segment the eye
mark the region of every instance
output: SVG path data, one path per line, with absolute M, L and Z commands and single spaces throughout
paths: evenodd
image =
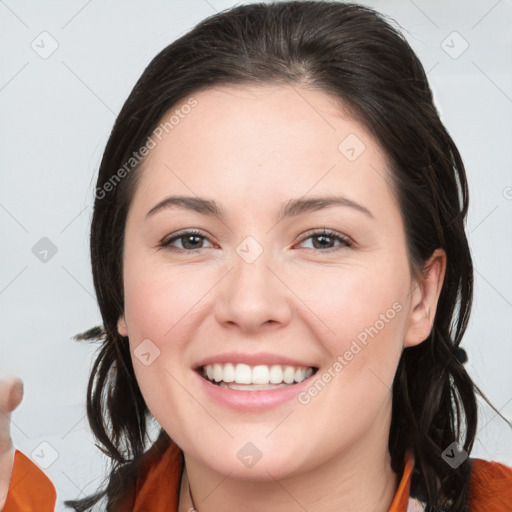
M 300 245 L 311 239 L 313 243 L 313 249 L 320 249 L 320 252 L 333 252 L 348 247 L 352 247 L 353 243 L 349 238 L 339 233 L 329 230 L 324 229 L 311 232 L 301 240 Z M 180 252 L 192 252 L 206 248 L 202 246 L 203 241 L 209 239 L 200 230 L 187 230 L 165 239 L 159 243 L 159 247 L 166 248 Z M 172 245 L 178 241 L 181 243 L 181 248 Z M 332 243 L 337 241 L 341 244 L 333 248 Z
M 352 247 L 353 243 L 348 237 L 339 233 L 329 230 L 324 229 L 311 232 L 301 240 L 301 244 L 311 239 L 313 243 L 313 249 L 323 249 L 319 252 L 332 252 L 348 247 Z M 339 247 L 332 247 L 332 243 L 336 241 L 340 242 Z
M 187 230 L 189 231 L 184 231 L 164 240 L 159 243 L 159 247 L 166 248 L 180 252 L 192 252 L 205 248 L 201 246 L 202 240 L 206 240 L 207 238 L 201 231 L 197 230 Z M 183 247 L 179 248 L 172 245 L 175 241 L 179 241 Z

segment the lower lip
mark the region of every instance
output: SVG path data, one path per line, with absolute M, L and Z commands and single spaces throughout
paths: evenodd
M 221 405 L 242 412 L 256 412 L 271 409 L 294 399 L 301 392 L 309 386 L 316 372 L 306 379 L 299 383 L 284 387 L 267 390 L 247 391 L 235 390 L 221 387 L 212 383 L 204 378 L 196 371 L 196 374 L 208 396 Z

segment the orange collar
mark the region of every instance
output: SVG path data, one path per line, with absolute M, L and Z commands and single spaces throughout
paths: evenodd
M 414 467 L 414 456 L 408 451 L 405 456 L 405 465 L 403 474 L 397 490 L 388 512 L 407 512 L 409 503 L 411 478 Z

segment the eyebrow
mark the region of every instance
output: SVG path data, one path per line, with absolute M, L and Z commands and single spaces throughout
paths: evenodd
M 344 197 L 334 196 L 321 196 L 304 199 L 292 199 L 282 206 L 278 218 L 279 222 L 285 218 L 291 217 L 333 206 L 343 206 L 352 208 L 360 212 L 373 219 L 375 218 L 368 208 Z M 173 195 L 165 198 L 153 207 L 146 215 L 146 220 L 160 211 L 175 207 L 196 212 L 203 215 L 225 219 L 226 215 L 224 209 L 213 200 L 199 197 Z

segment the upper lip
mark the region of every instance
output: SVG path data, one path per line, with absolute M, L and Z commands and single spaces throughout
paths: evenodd
M 234 364 L 241 363 L 251 366 L 264 365 L 277 365 L 301 367 L 306 367 L 317 368 L 310 363 L 287 357 L 282 355 L 264 352 L 253 354 L 231 352 L 229 353 L 222 353 L 210 356 L 201 360 L 194 365 L 194 369 L 198 369 L 205 366 L 217 363 L 219 364 L 230 363 Z

